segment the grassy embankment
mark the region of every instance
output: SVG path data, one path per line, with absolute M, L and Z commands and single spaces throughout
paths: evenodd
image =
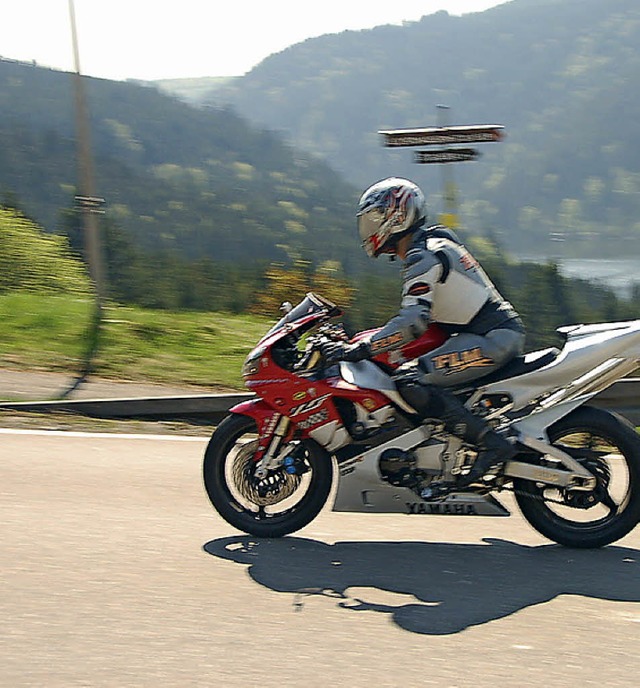
M 181 384 L 216 385 L 242 389 L 241 365 L 246 355 L 274 320 L 254 316 L 196 312 L 171 312 L 120 306 L 108 306 L 105 310 L 103 333 L 96 363 L 95 374 L 102 377 Z M 74 296 L 56 296 L 17 292 L 0 294 L 0 367 L 77 372 L 86 348 L 85 336 L 92 308 L 91 299 Z

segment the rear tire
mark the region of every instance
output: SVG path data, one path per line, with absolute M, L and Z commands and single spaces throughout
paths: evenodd
M 246 415 L 232 414 L 223 420 L 215 431 L 206 449 L 203 466 L 203 477 L 206 491 L 212 504 L 222 518 L 235 528 L 259 537 L 280 537 L 303 528 L 315 518 L 324 506 L 330 494 L 333 477 L 333 464 L 330 456 L 321 446 L 311 440 L 301 440 L 304 467 L 307 471 L 299 475 L 289 475 L 282 468 L 271 471 L 267 481 L 261 481 L 270 484 L 272 490 L 266 495 L 260 493 L 258 482 L 252 476 L 251 470 L 254 465 L 252 449 L 257 445 L 255 421 Z
M 548 434 L 550 442 L 586 465 L 598 477 L 598 485 L 593 493 L 565 492 L 523 479 L 514 480 L 517 502 L 526 520 L 542 535 L 564 546 L 574 548 L 598 548 L 619 540 L 633 530 L 640 520 L 640 436 L 626 419 L 604 410 L 591 407 L 580 407 L 551 427 Z M 544 496 L 566 502 L 561 506 L 545 502 Z M 619 494 L 613 495 L 614 488 Z M 619 470 L 620 476 L 613 470 Z

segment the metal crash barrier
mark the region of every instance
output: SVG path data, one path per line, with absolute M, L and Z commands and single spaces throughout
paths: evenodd
M 229 394 L 192 395 L 187 396 L 53 401 L 31 402 L 0 402 L 0 411 L 10 411 L 48 413 L 67 413 L 99 418 L 112 419 L 181 420 L 197 423 L 215 424 L 221 421 L 232 407 L 255 396 L 249 392 Z M 635 425 L 640 425 L 640 378 L 628 378 L 619 381 L 588 402 L 593 405 L 620 413 Z

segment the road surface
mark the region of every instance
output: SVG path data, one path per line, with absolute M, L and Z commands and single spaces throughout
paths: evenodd
M 616 545 L 599 551 L 573 551 L 550 545 L 534 533 L 518 515 L 503 519 L 427 516 L 383 516 L 325 513 L 297 535 L 277 541 L 259 540 L 237 533 L 214 514 L 201 488 L 200 463 L 205 444 L 203 438 L 148 437 L 0 429 L 0 521 L 2 525 L 0 581 L 0 685 L 9 687 L 136 686 L 261 686 L 461 686 L 485 687 L 559 686 L 634 686 L 640 669 L 640 528 Z

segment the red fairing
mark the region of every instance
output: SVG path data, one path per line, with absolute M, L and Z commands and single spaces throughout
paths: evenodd
M 339 313 L 335 306 L 312 292 L 273 326 L 248 356 L 242 369 L 246 386 L 257 395 L 256 399 L 236 405 L 230 412 L 253 417 L 256 421 L 259 441 L 253 458 L 258 462 L 270 448 L 274 437 L 279 436 L 286 443 L 297 437 L 311 437 L 331 451 L 351 441 L 350 432 L 366 433 L 374 430 L 393 416 L 392 401 L 381 390 L 358 387 L 332 372 L 330 377 L 298 369 L 296 365 L 302 355 L 297 346 L 302 335 L 316 325 Z M 380 354 L 374 360 L 393 368 L 438 346 L 447 338 L 437 326 L 430 326 L 424 335 L 397 351 Z M 377 329 L 357 334 L 354 340 L 370 335 Z
M 326 377 L 302 374 L 282 360 L 282 353 L 274 353 L 288 339 L 297 337 L 317 322 L 325 321 L 333 311 L 328 303 L 316 296 L 309 295 L 267 333 L 246 359 L 243 371 L 246 386 L 259 398 L 235 406 L 230 412 L 250 416 L 256 420 L 259 434 L 259 445 L 255 456 L 259 458 L 265 450 L 281 418 L 285 417 L 292 421 L 286 431 L 285 442 L 295 433 L 308 437 L 324 426 L 337 433 L 345 425 L 335 403 L 341 398 L 358 405 L 368 413 L 372 414 L 389 407 L 389 399 L 379 391 L 372 389 L 361 389 L 338 377 Z
M 266 421 L 266 419 L 273 415 L 274 411 L 264 401 L 258 398 L 242 402 L 236 405 L 229 410 L 230 413 L 249 416 L 255 419 L 259 426 Z
M 385 352 L 374 357 L 374 360 L 390 367 L 395 368 L 407 361 L 412 360 L 421 356 L 436 348 L 445 342 L 448 338 L 444 331 L 436 324 L 431 324 L 423 335 L 402 346 L 399 350 L 394 350 Z M 353 337 L 353 341 L 359 341 L 365 337 L 369 337 L 378 332 L 380 328 L 376 328 L 359 333 Z

